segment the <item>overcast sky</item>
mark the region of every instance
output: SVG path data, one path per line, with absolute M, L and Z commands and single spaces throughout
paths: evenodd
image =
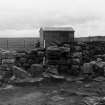
M 105 36 L 105 0 L 0 0 L 0 37 L 34 37 L 38 36 L 39 32 L 39 28 L 43 26 L 72 26 L 75 30 L 75 36 L 78 37 L 101 35 Z

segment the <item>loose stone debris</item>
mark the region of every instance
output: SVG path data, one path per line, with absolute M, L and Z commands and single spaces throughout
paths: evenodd
M 85 105 L 105 105 L 105 97 L 86 97 L 82 100 L 82 104 Z
M 38 48 L 38 47 L 30 51 L 9 51 L 2 49 L 0 49 L 0 84 L 1 88 L 6 88 L 7 85 L 17 86 L 21 86 L 21 87 L 34 85 L 38 86 L 42 86 L 45 81 L 48 81 L 45 83 L 56 82 L 60 83 L 63 81 L 73 84 L 74 82 L 79 85 L 83 85 L 84 83 L 84 88 L 87 89 L 91 88 L 92 84 L 88 84 L 93 82 L 101 83 L 105 81 L 105 50 L 104 45 L 105 47 L 105 41 L 104 43 L 100 42 L 89 42 L 80 43 L 74 42 L 72 52 L 71 49 L 70 44 L 64 44 L 53 46 L 51 46 L 47 48 Z M 83 105 L 104 105 L 105 103 L 105 98 L 101 96 L 96 95 L 101 93 L 97 92 L 97 94 L 88 93 L 83 91 L 79 91 L 77 92 L 71 92 L 70 95 L 72 94 L 72 95 L 77 97 L 78 96 L 82 97 L 83 99 L 81 103 Z M 52 97 L 51 100 L 56 102 L 57 101 L 64 101 L 65 99 L 66 98 L 58 95 Z M 104 90 L 103 93 L 104 95 Z
M 4 82 L 11 81 L 11 78 L 15 80 L 19 78 L 19 79 L 28 78 L 45 78 L 46 76 L 56 78 L 69 80 L 71 80 L 66 78 L 74 76 L 76 76 L 84 78 L 84 80 L 97 80 L 94 78 L 101 76 L 104 78 L 105 74 L 105 50 L 101 50 L 104 49 L 105 49 L 104 47 L 105 43 L 100 42 L 80 43 L 74 42 L 72 52 L 71 54 L 70 44 L 64 44 L 53 46 L 51 46 L 45 49 L 41 48 L 38 48 L 38 47 L 30 51 L 9 51 L 1 49 L 0 52 L 1 65 L 0 66 L 0 76 L 1 84 Z M 45 64 L 43 64 L 43 58 L 45 58 Z M 97 48 L 95 47 L 97 44 Z

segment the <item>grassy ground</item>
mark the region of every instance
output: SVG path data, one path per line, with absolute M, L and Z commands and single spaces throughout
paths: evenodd
M 84 97 L 91 96 L 104 96 L 105 94 L 105 82 L 96 82 L 94 81 L 89 83 L 85 83 L 80 81 L 72 82 L 58 81 L 60 82 L 52 81 L 46 81 L 40 84 L 41 85 L 34 86 L 16 87 L 11 88 L 9 89 L 5 89 L 0 91 L 0 105 L 79 105 L 79 104 Z

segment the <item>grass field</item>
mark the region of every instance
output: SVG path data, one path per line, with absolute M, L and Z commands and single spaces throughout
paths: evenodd
M 19 50 L 24 49 L 31 49 L 35 48 L 35 43 L 37 42 L 39 38 L 0 38 L 0 48 L 7 49 L 21 49 Z
M 83 37 L 75 38 L 75 40 L 79 42 L 83 42 L 96 41 L 105 41 L 105 36 L 92 36 L 90 37 Z
M 27 49 L 27 50 L 35 48 L 35 46 L 36 42 L 40 39 L 37 37 L 38 38 L 32 37 L 27 37 L 29 38 L 23 37 L 25 38 L 0 38 L 0 48 L 7 49 L 15 49 L 17 50 L 20 49 L 18 50 Z M 81 42 L 82 40 L 82 42 L 91 41 L 105 41 L 105 36 L 96 36 L 92 37 L 85 37 L 75 38 L 75 41 Z

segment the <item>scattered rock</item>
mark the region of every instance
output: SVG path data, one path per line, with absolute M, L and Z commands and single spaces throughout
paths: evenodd
M 105 81 L 105 77 L 103 77 L 99 76 L 101 77 L 97 77 L 93 80 L 99 82 Z
M 57 101 L 61 101 L 65 99 L 64 98 L 58 95 L 56 96 L 51 97 L 51 100 L 57 102 Z

